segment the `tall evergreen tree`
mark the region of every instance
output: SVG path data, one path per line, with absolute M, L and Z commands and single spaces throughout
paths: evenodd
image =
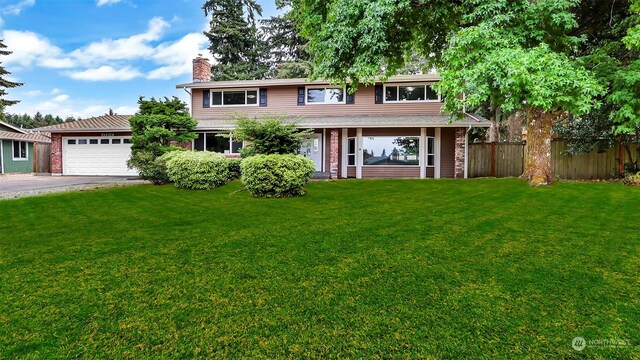
M 0 62 L 0 118 L 5 119 L 4 111 L 7 106 L 13 105 L 19 102 L 18 100 L 9 100 L 3 99 L 7 94 L 6 89 L 18 87 L 23 85 L 22 83 L 12 82 L 4 78 L 11 73 L 2 66 L 2 62 Z M 5 49 L 8 48 L 4 44 L 3 40 L 0 40 L 0 56 L 6 56 L 12 53 L 12 52 Z
M 310 56 L 307 50 L 307 40 L 300 35 L 297 24 L 296 17 L 291 6 L 291 0 L 276 0 L 276 5 L 278 9 L 282 11 L 287 9 L 289 10 L 280 15 L 261 21 L 268 43 L 271 48 L 271 56 L 273 64 L 271 71 L 274 78 L 295 78 L 306 77 L 311 74 L 312 67 L 310 61 Z
M 254 0 L 209 0 L 204 3 L 203 8 L 205 15 L 211 17 L 209 31 L 204 32 L 210 42 L 210 49 L 216 63 L 212 66 L 212 81 L 261 79 L 265 77 L 269 69 L 268 60 L 268 48 L 256 23 L 255 14 L 262 16 L 262 7 Z

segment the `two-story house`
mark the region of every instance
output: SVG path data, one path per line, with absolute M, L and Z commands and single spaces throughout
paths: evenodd
M 176 86 L 190 94 L 192 117 L 198 121 L 197 132 L 199 137 L 189 146 L 194 150 L 209 150 L 237 157 L 243 144 L 221 134 L 229 133 L 235 126 L 235 119 L 240 115 L 259 118 L 265 115 L 285 116 L 286 121 L 295 122 L 300 128 L 313 129 L 314 133 L 299 152 L 315 162 L 317 172 L 335 178 L 459 178 L 466 177 L 466 155 L 469 129 L 473 127 L 489 127 L 489 121 L 469 113 L 461 120 L 450 123 L 447 115 L 441 114 L 442 100 L 433 87 L 440 79 L 436 74 L 396 76 L 370 86 L 361 86 L 353 93 L 324 81 L 309 81 L 305 79 L 278 79 L 235 81 L 210 81 L 211 67 L 206 59 L 199 57 L 193 60 L 193 82 Z M 52 146 L 52 173 L 60 175 L 135 175 L 134 171 L 126 168 L 126 161 L 130 154 L 130 131 L 128 114 L 96 117 L 39 129 L 51 132 Z
M 243 144 L 216 135 L 233 129 L 236 117 L 240 114 L 258 118 L 268 114 L 285 116 L 287 120 L 295 122 L 300 128 L 312 129 L 316 132 L 300 152 L 314 161 L 318 172 L 329 173 L 332 178 L 373 178 L 388 177 L 417 178 L 466 177 L 468 130 L 472 127 L 488 127 L 491 123 L 476 115 L 468 114 L 461 120 L 450 123 L 447 115 L 441 114 L 442 100 L 433 87 L 440 80 L 437 74 L 395 76 L 372 86 L 361 86 L 353 93 L 344 88 L 330 85 L 327 81 L 309 81 L 305 79 L 280 79 L 210 82 L 211 68 L 206 59 L 199 57 L 193 60 L 193 82 L 176 86 L 190 92 L 192 116 L 198 120 L 198 138 L 193 145 L 194 150 L 206 150 L 236 154 Z

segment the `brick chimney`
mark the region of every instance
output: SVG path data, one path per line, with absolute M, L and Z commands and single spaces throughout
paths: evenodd
M 202 57 L 202 54 L 198 54 L 198 55 L 193 61 L 193 82 L 207 82 L 211 81 L 211 66 L 207 58 Z

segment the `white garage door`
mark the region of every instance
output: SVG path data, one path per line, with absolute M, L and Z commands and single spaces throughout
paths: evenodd
M 63 141 L 63 175 L 99 175 L 122 176 L 133 176 L 137 175 L 137 171 L 128 169 L 126 163 L 129 158 L 131 151 L 131 142 L 130 137 L 66 137 L 62 139 Z

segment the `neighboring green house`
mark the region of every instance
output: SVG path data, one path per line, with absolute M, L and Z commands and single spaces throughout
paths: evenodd
M 17 173 L 30 173 L 34 172 L 34 157 L 35 159 L 34 143 L 50 143 L 50 139 L 42 134 L 30 132 L 27 130 L 18 128 L 4 122 L 0 121 L 0 174 Z

